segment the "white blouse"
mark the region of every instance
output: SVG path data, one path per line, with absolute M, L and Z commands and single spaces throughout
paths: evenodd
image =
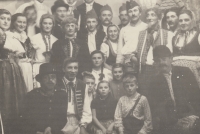
M 109 46 L 105 43 L 102 43 L 100 51 L 101 50 L 103 52 L 105 57 L 109 57 L 110 51 L 108 50 L 110 50 Z M 117 55 L 117 49 L 118 43 L 115 43 L 110 41 L 112 47 L 115 54 L 116 53 Z

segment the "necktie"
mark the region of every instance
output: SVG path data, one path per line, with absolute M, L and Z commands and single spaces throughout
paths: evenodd
M 68 101 L 71 102 L 72 102 L 72 98 L 71 91 L 75 90 L 74 89 L 74 85 L 73 82 L 69 82 L 68 85 Z

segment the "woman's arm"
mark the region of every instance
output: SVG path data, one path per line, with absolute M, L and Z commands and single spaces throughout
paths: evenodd
M 106 133 L 106 129 L 99 121 L 96 117 L 96 109 L 92 109 L 92 115 L 93 123 L 94 121 L 95 125 L 99 126 L 97 127 L 99 128 L 105 133 Z

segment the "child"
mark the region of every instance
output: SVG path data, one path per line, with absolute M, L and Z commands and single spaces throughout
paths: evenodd
M 110 94 L 110 92 L 109 83 L 106 81 L 100 81 L 97 87 L 97 95 L 95 99 L 93 100 L 91 105 L 93 122 L 94 123 L 92 127 L 91 128 L 92 134 L 115 134 L 115 131 L 113 131 L 114 123 L 114 114 L 117 102 L 115 100 Z
M 124 66 L 122 64 L 118 63 L 114 64 L 112 68 L 113 80 L 109 82 L 109 83 L 111 90 L 112 95 L 114 98 L 115 99 L 118 101 L 120 98 L 121 97 L 125 95 L 126 95 L 125 91 L 123 87 L 122 78 L 124 74 Z
M 98 82 L 102 80 L 111 81 L 112 79 L 112 75 L 111 71 L 104 67 L 104 62 L 105 58 L 103 53 L 101 51 L 97 50 L 93 51 L 91 54 L 92 66 L 92 70 L 91 72 L 95 78 L 95 84 L 96 84 L 100 83 Z
M 123 79 L 123 86 L 127 93 L 127 95 L 120 98 L 117 105 L 115 113 L 115 126 L 116 128 L 119 132 L 119 134 L 148 134 L 151 132 L 152 128 L 152 124 L 151 113 L 148 101 L 145 96 L 140 95 L 137 91 L 138 87 L 138 82 L 136 77 L 133 73 L 129 73 L 125 75 Z

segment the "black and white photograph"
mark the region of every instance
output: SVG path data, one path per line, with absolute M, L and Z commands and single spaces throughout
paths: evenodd
M 200 0 L 0 0 L 0 134 L 200 134 Z

